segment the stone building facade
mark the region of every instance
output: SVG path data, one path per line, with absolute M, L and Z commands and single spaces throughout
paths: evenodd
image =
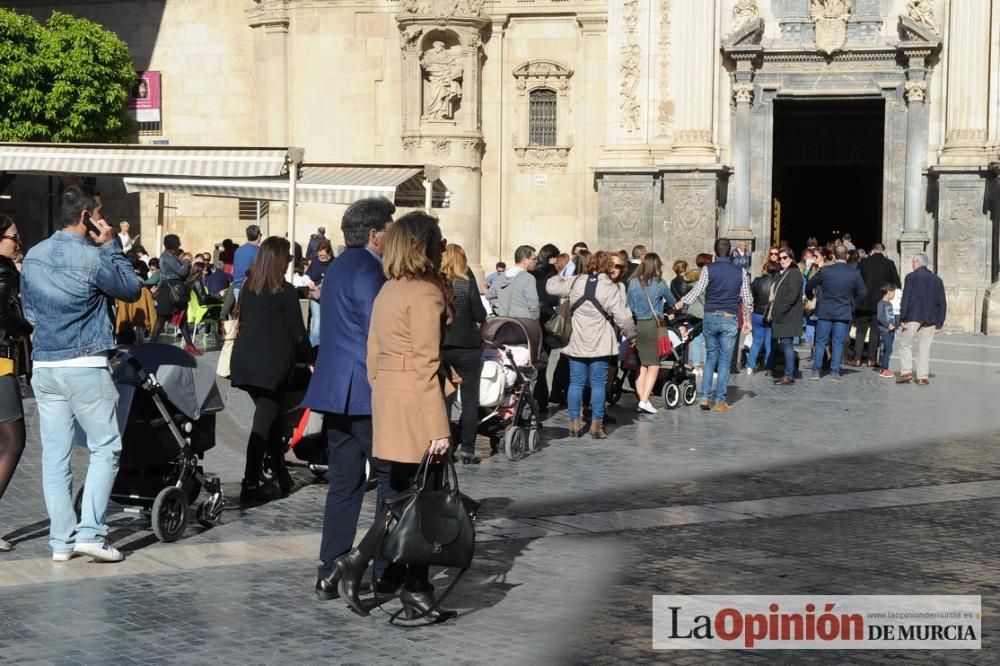
M 983 330 L 987 292 L 1000 270 L 998 167 L 1000 160 L 1000 0 L 238 0 L 77 0 L 60 3 L 23 0 L 0 4 L 44 16 L 54 8 L 95 19 L 127 40 L 140 68 L 163 72 L 162 137 L 173 144 L 303 145 L 309 162 L 438 164 L 452 199 L 440 214 L 447 238 L 462 244 L 478 267 L 509 258 L 518 244 L 553 242 L 563 248 L 580 239 L 605 247 L 651 246 L 668 261 L 707 251 L 716 236 L 748 240 L 759 263 L 766 247 L 782 238 L 799 250 L 809 235 L 822 241 L 849 232 L 861 246 L 882 241 L 895 259 L 925 251 L 945 281 L 951 301 L 950 327 Z M 237 238 L 240 228 L 234 201 L 170 196 L 165 213 L 168 229 L 179 232 L 198 250 L 227 236 Z M 342 209 L 302 204 L 298 212 L 302 235 L 319 225 L 336 228 Z M 156 217 L 156 196 L 122 199 L 120 205 L 147 225 Z M 271 206 L 272 232 L 282 233 L 284 217 L 278 204 Z M 31 197 L 25 197 L 19 212 L 31 216 Z

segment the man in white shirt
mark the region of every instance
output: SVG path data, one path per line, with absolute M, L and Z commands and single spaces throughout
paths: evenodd
M 122 248 L 122 252 L 126 253 L 132 250 L 139 236 L 131 237 L 129 233 L 130 227 L 129 222 L 123 220 L 119 223 L 120 231 L 118 235 Z

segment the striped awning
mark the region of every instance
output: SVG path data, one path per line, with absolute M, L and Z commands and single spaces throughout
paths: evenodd
M 422 207 L 424 202 L 423 167 L 410 165 L 367 165 L 303 164 L 296 185 L 296 202 L 303 203 L 348 204 L 363 198 L 382 196 L 402 206 Z M 240 179 L 142 177 L 126 177 L 124 182 L 128 192 L 163 192 L 194 195 L 277 201 L 287 201 L 289 197 L 289 178 L 262 178 Z M 433 196 L 434 204 L 439 207 L 448 205 L 449 192 L 437 180 Z
M 14 173 L 75 174 L 95 176 L 158 176 L 220 178 L 249 178 L 278 177 L 287 174 L 287 163 L 301 163 L 304 151 L 300 148 L 181 147 L 177 146 L 99 144 L 0 143 L 0 171 Z

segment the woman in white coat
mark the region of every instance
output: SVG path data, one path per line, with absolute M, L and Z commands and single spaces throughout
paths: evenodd
M 614 265 L 614 256 L 602 250 L 588 257 L 583 274 L 573 277 L 555 276 L 548 281 L 546 288 L 550 295 L 568 298 L 573 310 L 571 339 L 561 352 L 569 358 L 570 382 L 567 397 L 570 420 L 570 437 L 579 437 L 582 431 L 581 414 L 584 389 L 589 381 L 591 388 L 591 408 L 592 420 L 590 431 L 593 439 L 605 439 L 606 434 L 603 428 L 606 389 L 609 363 L 617 357 L 621 337 L 634 340 L 636 334 L 635 325 L 622 290 L 610 278 Z

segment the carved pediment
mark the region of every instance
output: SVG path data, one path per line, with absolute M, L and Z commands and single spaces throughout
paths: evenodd
M 761 44 L 764 32 L 764 20 L 758 17 L 744 24 L 732 32 L 722 43 L 723 48 L 726 49 L 744 46 L 757 46 Z
M 512 74 L 516 78 L 568 78 L 572 76 L 573 72 L 564 65 L 554 60 L 542 59 L 530 60 L 514 69 Z
M 938 45 L 941 40 L 940 35 L 925 25 L 905 15 L 899 16 L 899 25 L 898 27 L 900 40 L 904 43 L 921 43 L 929 45 Z

